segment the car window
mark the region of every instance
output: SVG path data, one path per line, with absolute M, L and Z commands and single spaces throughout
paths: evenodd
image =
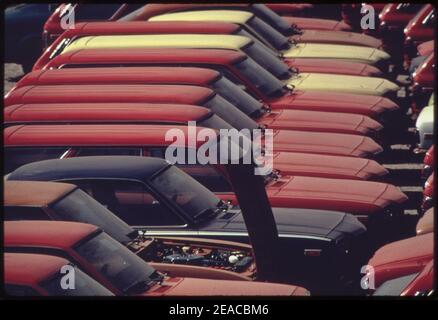
M 50 220 L 50 217 L 46 213 L 41 207 L 19 206 L 4 206 L 4 216 L 5 220 L 9 221 L 26 220 Z
M 27 286 L 22 285 L 6 284 L 5 283 L 4 287 L 6 294 L 10 296 L 22 296 L 26 297 L 31 296 L 41 296 L 41 294 L 40 294 L 32 288 Z
M 231 192 L 232 188 L 230 184 L 226 178 L 217 169 L 210 165 L 190 164 L 175 164 L 178 168 L 182 170 L 202 184 L 206 187 L 213 192 Z M 151 147 L 147 149 L 150 156 L 155 157 L 161 158 L 165 158 L 165 154 L 166 148 Z
M 176 214 L 165 206 L 161 204 L 159 200 L 147 190 L 146 186 L 142 183 L 137 181 L 125 180 L 95 179 L 97 180 L 72 180 L 64 181 L 75 184 L 115 214 L 130 226 L 156 226 L 183 225 L 184 223 Z
M 140 156 L 141 154 L 141 148 L 107 148 L 103 147 L 97 148 L 92 147 L 88 148 L 79 148 L 75 155 L 76 157 L 93 156 L 117 155 L 134 156 Z
M 90 20 L 107 20 L 120 8 L 121 4 L 118 4 L 80 4 L 75 7 L 75 18 L 77 21 Z
M 55 147 L 51 148 L 41 147 L 13 147 L 9 148 L 4 148 L 4 166 L 5 174 L 9 173 L 21 166 L 28 163 L 45 160 L 54 159 L 58 159 L 70 148 L 66 147 Z

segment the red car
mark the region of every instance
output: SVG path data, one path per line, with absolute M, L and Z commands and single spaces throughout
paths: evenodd
M 132 103 L 78 103 L 74 104 L 68 103 L 60 104 L 53 103 L 49 104 L 35 104 L 13 105 L 4 109 L 4 122 L 6 126 L 22 124 L 160 124 L 184 125 L 189 121 L 196 121 L 198 126 L 216 129 L 226 128 L 226 124 L 212 112 L 206 108 L 189 105 L 183 105 Z M 282 175 L 313 176 L 318 177 L 360 180 L 381 180 L 389 172 L 374 160 L 359 158 L 303 153 L 278 152 L 274 154 L 275 170 Z
M 239 25 L 230 23 L 212 22 L 146 22 L 135 21 L 131 22 L 98 22 L 80 23 L 76 24 L 74 29 L 67 30 L 61 35 L 56 40 L 50 47 L 46 49 L 34 65 L 33 70 L 37 70 L 41 69 L 52 59 L 61 53 L 63 46 L 75 39 L 83 36 L 102 35 L 147 34 L 164 34 L 169 33 L 174 34 L 183 33 L 206 34 L 220 34 L 249 35 Z M 293 59 L 284 59 L 286 64 L 303 72 L 329 73 L 351 75 L 374 76 L 382 76 L 382 72 L 377 67 L 362 63 L 344 62 L 332 61 L 328 64 L 326 59 L 304 59 L 297 58 Z
M 409 283 L 407 287 L 405 287 L 403 291 L 400 295 L 403 296 L 428 296 L 432 294 L 436 289 L 435 279 L 435 275 L 434 260 L 432 259 L 413 280 Z
M 179 296 L 264 295 L 299 295 L 308 294 L 307 290 L 296 286 L 248 281 L 216 280 L 189 278 L 169 277 L 161 274 L 127 248 L 109 236 L 98 227 L 88 224 L 74 222 L 52 221 L 9 221 L 4 223 L 4 247 L 5 251 L 22 252 L 32 252 L 36 253 L 45 252 L 47 247 L 51 248 L 50 252 L 55 255 L 68 258 L 93 278 L 116 295 L 157 296 Z
M 409 22 L 404 30 L 405 38 L 405 49 L 411 54 L 415 54 L 417 46 L 423 42 L 428 41 L 434 39 L 435 25 L 436 27 L 434 6 L 431 4 L 426 4 Z
M 434 145 L 432 145 L 428 150 L 426 153 L 423 163 L 423 166 L 421 175 L 422 179 L 426 179 L 430 176 L 433 171 L 435 166 L 435 162 L 434 157 L 435 157 L 434 152 Z
M 421 43 L 417 48 L 418 54 L 422 56 L 427 56 L 432 53 L 434 52 L 434 46 L 435 40 L 431 40 Z
M 43 70 L 29 73 L 16 84 L 15 89 L 30 85 L 56 85 L 79 84 L 83 85 L 100 84 L 120 84 L 124 85 L 133 84 L 182 84 L 208 87 L 215 91 L 259 124 L 267 128 L 276 129 L 325 132 L 343 133 L 365 135 L 378 138 L 378 133 L 383 127 L 376 121 L 366 116 L 353 114 L 296 110 L 271 110 L 248 94 L 242 89 L 224 77 L 216 70 L 196 68 L 150 67 L 131 67 L 105 68 L 74 68 Z M 227 116 L 216 111 L 224 120 L 228 120 Z
M 118 19 L 124 15 L 137 9 L 143 5 L 130 3 L 132 4 L 111 3 L 101 4 L 93 3 L 95 4 L 77 3 L 61 3 L 44 24 L 42 37 L 43 39 L 43 49 L 47 48 L 57 37 L 65 31 L 61 25 L 61 19 L 66 16 L 69 10 L 74 10 L 75 17 L 75 22 L 91 21 L 96 20 L 104 20 L 113 21 Z
M 127 21 L 145 21 L 151 17 L 162 14 L 181 11 L 192 11 L 198 9 L 204 10 L 209 9 L 246 10 L 244 11 L 250 11 L 283 34 L 288 36 L 300 31 L 299 29 L 333 30 L 344 31 L 350 31 L 352 28 L 342 21 L 338 21 L 325 19 L 320 19 L 296 17 L 280 16 L 271 10 L 266 6 L 262 4 L 241 3 L 229 4 L 167 4 L 161 3 L 159 4 L 148 4 L 123 17 L 118 20 Z
M 117 102 L 140 103 L 165 103 L 188 104 L 203 106 L 213 109 L 232 126 L 238 129 L 254 129 L 259 128 L 258 124 L 213 91 L 207 88 L 190 86 L 157 85 L 60 85 L 58 86 L 30 86 L 22 87 L 9 93 L 4 100 L 4 106 L 10 106 L 15 104 L 52 103 L 89 103 L 99 102 L 104 103 Z M 358 135 L 304 131 L 274 130 L 273 145 L 274 151 L 285 151 L 363 157 L 373 157 L 384 150 L 371 138 Z
M 434 172 L 432 172 L 432 173 L 427 180 L 424 186 L 423 194 L 423 198 L 422 202 L 421 209 L 424 213 L 426 211 L 434 205 L 434 197 L 435 199 L 434 192 Z
M 402 282 L 400 286 L 400 291 L 391 295 L 400 295 L 403 290 L 423 269 L 434 257 L 434 233 L 429 233 L 390 243 L 384 246 L 375 252 L 374 256 L 369 260 L 368 264 L 374 268 L 374 283 L 377 290 L 382 286 L 385 286 L 385 282 L 397 279 Z M 400 278 L 410 275 L 410 279 L 406 278 Z
M 397 104 L 387 98 L 383 97 L 339 93 L 299 91 L 287 87 L 280 81 L 274 77 L 241 52 L 225 50 L 202 49 L 204 50 L 186 49 L 92 49 L 70 52 L 57 56 L 46 65 L 45 69 L 73 66 L 77 67 L 94 66 L 127 66 L 131 65 L 140 66 L 175 66 L 187 66 L 206 67 L 219 70 L 235 83 L 244 85 L 250 94 L 268 104 L 273 109 L 295 109 L 363 114 L 378 119 L 384 112 L 389 123 L 393 122 L 391 111 L 399 110 Z
M 4 129 L 5 147 L 6 171 L 11 171 L 23 164 L 34 161 L 36 156 L 40 160 L 51 158 L 103 155 L 101 154 L 113 155 L 122 154 L 150 156 L 165 158 L 166 149 L 173 141 L 166 141 L 165 136 L 169 129 L 180 129 L 187 139 L 189 127 L 184 126 L 126 125 L 35 125 L 13 126 Z M 266 178 L 266 186 L 271 205 L 276 207 L 297 208 L 308 208 L 332 210 L 345 210 L 360 216 L 365 220 L 370 216 L 381 216 L 387 210 L 396 216 L 402 211 L 401 205 L 408 199 L 397 187 L 389 184 L 365 181 L 292 176 L 278 176 L 274 174 Z M 194 164 L 189 166 L 182 165 L 182 169 L 207 186 L 210 190 L 223 193 L 223 199 L 231 200 L 236 203 L 236 197 L 230 193 L 231 189 L 224 179 L 221 170 L 217 171 L 215 167 Z M 187 147 L 186 140 L 182 141 L 177 140 L 175 144 L 187 151 L 192 147 Z M 207 146 L 204 141 L 198 141 L 196 147 Z M 195 132 L 199 132 L 203 128 L 197 127 Z M 275 168 L 276 158 L 273 163 Z
M 44 254 L 20 253 L 4 253 L 4 273 L 3 284 L 4 292 L 9 296 L 15 297 L 46 296 L 114 296 L 111 292 L 72 264 L 67 260 L 63 258 Z M 63 275 L 60 271 L 66 266 L 69 266 L 74 272 L 76 279 L 74 289 L 64 289 L 60 286 Z

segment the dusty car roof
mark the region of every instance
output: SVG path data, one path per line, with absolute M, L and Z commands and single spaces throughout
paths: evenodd
M 4 223 L 4 246 L 36 246 L 58 248 L 65 250 L 70 248 L 84 238 L 99 229 L 98 227 L 88 224 L 74 222 L 56 221 L 8 221 Z
M 210 110 L 206 108 L 192 105 L 180 104 L 159 104 L 137 103 L 49 103 L 45 104 L 22 104 L 9 106 L 4 109 L 4 123 L 8 124 L 43 123 L 140 123 L 186 124 L 189 121 L 199 121 L 212 114 Z
M 194 9 L 194 11 L 188 11 L 167 13 L 149 18 L 148 22 L 149 21 L 188 21 L 192 22 L 199 21 L 219 21 L 233 23 L 244 24 L 255 15 L 250 12 L 246 11 L 226 10 L 198 10 Z
M 4 253 L 4 281 L 9 284 L 24 285 L 37 285 L 44 280 L 56 273 L 58 273 L 62 266 L 67 265 L 70 261 L 59 257 L 39 254 L 17 253 Z
M 63 53 L 53 59 L 47 64 L 46 68 L 55 67 L 59 67 L 68 64 L 99 64 L 122 63 L 126 64 L 145 63 L 154 63 L 168 61 L 175 63 L 181 62 L 205 64 L 231 65 L 243 60 L 247 57 L 243 52 L 223 49 L 202 49 L 202 50 L 186 48 L 175 48 L 171 50 L 164 48 L 120 48 L 90 49 L 80 49 Z
M 59 179 L 100 177 L 113 178 L 134 178 L 143 177 L 147 179 L 170 165 L 164 159 L 148 157 L 122 156 L 94 156 L 92 157 L 81 157 L 61 159 L 46 160 L 32 163 L 22 166 L 11 173 L 8 179 L 13 180 L 38 180 L 43 176 L 45 181 L 46 179 L 55 180 Z
M 181 130 L 185 136 L 185 140 L 181 139 L 174 142 L 174 145 L 179 145 L 183 146 L 188 145 L 188 132 L 189 128 L 185 125 L 178 126 L 172 125 L 108 124 L 74 124 L 70 125 L 15 125 L 4 129 L 4 145 L 7 146 L 99 146 L 146 146 L 159 146 L 171 144 L 174 141 L 166 141 L 165 136 L 169 130 Z M 190 129 L 197 134 L 204 128 L 198 126 Z M 205 142 L 198 141 L 199 145 Z
M 222 75 L 217 71 L 211 69 L 201 68 L 179 67 L 153 67 L 123 67 L 113 68 L 109 67 L 91 68 L 76 68 L 54 69 L 48 69 L 30 72 L 26 75 L 16 84 L 15 88 L 31 85 L 56 85 L 63 80 L 68 79 L 70 84 L 88 82 L 91 84 L 98 80 L 100 85 L 106 82 L 113 83 L 113 77 L 115 76 L 121 81 L 126 81 L 126 84 L 135 84 L 132 80 L 134 79 L 137 84 L 142 84 L 142 81 L 148 81 L 151 85 L 153 80 L 159 84 L 165 80 L 167 84 L 172 84 L 172 79 L 177 84 L 182 81 L 198 85 L 206 85 L 219 78 Z
M 77 188 L 75 185 L 64 183 L 45 182 L 35 181 L 12 181 L 4 180 L 4 206 L 22 206 L 43 207 L 50 204 Z
M 124 102 L 173 103 L 198 105 L 205 102 L 216 93 L 207 87 L 183 85 L 122 85 L 118 84 L 112 85 L 73 85 L 58 85 L 54 86 L 46 85 L 38 85 L 26 86 L 13 90 L 6 95 L 4 99 L 4 105 L 9 106 L 13 104 L 34 103 L 84 103 L 107 102 Z
M 159 35 L 120 35 L 111 36 L 107 35 L 101 36 L 90 36 L 82 37 L 74 41 L 63 50 L 63 53 L 73 50 L 89 48 L 147 48 L 153 47 L 182 48 L 215 49 L 220 49 L 239 50 L 252 42 L 251 39 L 243 36 L 229 35 L 210 35 L 188 34 L 163 34 Z

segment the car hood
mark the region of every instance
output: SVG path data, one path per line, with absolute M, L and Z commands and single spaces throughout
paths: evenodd
M 362 46 L 374 48 L 378 48 L 382 45 L 382 41 L 371 36 L 358 33 L 341 31 L 317 30 L 303 30 L 303 35 L 292 36 L 291 38 L 299 42 L 304 43 L 317 43 L 338 44 L 347 45 Z
M 286 21 L 289 25 L 295 24 L 301 29 L 330 30 L 351 30 L 351 27 L 343 21 L 332 20 L 328 19 L 322 19 L 302 17 L 296 17 L 282 16 L 282 19 Z
M 374 267 L 376 287 L 387 280 L 396 278 L 411 273 L 418 272 L 433 258 L 434 252 L 434 232 L 422 235 L 413 237 L 391 243 L 384 246 L 375 252 L 374 256 L 369 260 L 368 265 Z
M 418 222 L 416 226 L 416 231 L 417 235 L 420 235 L 430 233 L 434 231 L 434 208 L 429 208 L 423 216 Z
M 283 130 L 274 131 L 273 142 L 273 151 L 301 152 L 334 155 L 360 157 L 371 157 L 383 151 L 383 148 L 373 140 L 371 138 L 358 135 L 314 132 Z
M 249 281 L 215 280 L 188 278 L 171 278 L 164 281 L 163 283 L 152 288 L 143 295 L 148 296 L 307 296 L 311 294 L 305 289 L 301 287 L 291 285 L 268 283 Z
M 361 115 L 342 113 L 324 112 L 300 110 L 282 110 L 278 109 L 266 114 L 266 115 L 259 119 L 258 123 L 265 125 L 269 128 L 276 129 L 289 129 L 305 131 L 315 131 L 366 135 L 377 132 L 383 128 L 381 124 L 367 116 Z
M 345 60 L 353 62 L 367 63 L 373 65 L 383 60 L 387 60 L 391 57 L 386 52 L 372 48 L 348 45 L 319 44 L 309 43 L 300 43 L 287 50 L 282 52 L 285 58 L 321 58 Z
M 293 92 L 285 95 L 280 98 L 270 101 L 270 104 L 273 109 L 293 109 L 336 112 L 360 114 L 367 115 L 371 117 L 376 118 L 385 111 L 398 110 L 399 106 L 388 98 L 378 96 L 350 94 L 346 93 L 339 93 L 315 91 L 304 91 L 294 90 Z
M 340 211 L 342 210 L 360 215 L 367 215 L 380 212 L 391 205 L 401 204 L 407 200 L 407 196 L 398 188 L 390 184 L 375 182 L 338 179 L 332 179 L 308 177 L 296 177 L 284 177 L 268 185 L 267 188 L 269 199 L 272 206 L 281 207 L 295 207 L 334 210 Z
M 342 212 L 323 210 L 300 209 L 292 208 L 278 208 L 274 207 L 272 209 L 280 237 L 301 237 L 306 238 L 313 237 L 325 241 L 337 240 L 355 235 L 362 234 L 366 229 L 353 215 Z M 217 223 L 217 227 L 228 232 L 246 232 L 246 228 L 243 216 L 239 211 L 235 216 L 226 221 Z M 209 229 L 214 229 L 216 228 L 213 224 Z
M 273 159 L 275 169 L 278 170 L 280 175 L 308 176 L 343 179 L 368 180 L 388 174 L 388 171 L 380 164 L 373 160 L 355 157 L 336 156 L 315 154 L 286 152 L 279 152 L 274 154 Z
M 347 93 L 358 94 L 382 96 L 389 93 L 398 91 L 400 88 L 394 83 L 382 78 L 345 75 L 338 75 L 319 73 L 301 73 L 285 81 L 287 85 L 291 85 L 300 90 L 325 90 L 333 92 L 343 92 Z

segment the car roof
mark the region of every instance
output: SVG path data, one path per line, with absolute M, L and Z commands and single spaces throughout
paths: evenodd
M 141 48 L 156 47 L 179 48 L 218 49 L 238 50 L 253 42 L 251 39 L 243 36 L 229 35 L 211 35 L 189 34 L 160 34 L 158 35 L 119 35 L 111 36 L 107 35 L 99 36 L 85 36 L 71 42 L 68 46 L 64 48 L 63 53 L 73 50 L 89 48 L 133 48 L 137 47 Z
M 34 71 L 24 76 L 17 84 L 15 88 L 31 85 L 56 85 L 68 79 L 68 83 L 92 83 L 98 80 L 99 84 L 114 83 L 115 78 L 122 83 L 129 84 L 142 84 L 142 81 L 151 84 L 155 81 L 159 84 L 164 82 L 171 85 L 174 80 L 176 85 L 182 82 L 196 85 L 207 86 L 212 82 L 218 79 L 222 75 L 217 71 L 205 68 L 175 67 L 153 67 L 121 67 L 115 68 L 111 67 L 81 68 L 49 69 Z
M 4 99 L 4 105 L 9 106 L 13 104 L 32 103 L 83 103 L 106 102 L 127 102 L 170 103 L 198 105 L 204 103 L 210 98 L 215 95 L 214 91 L 206 87 L 185 85 L 122 85 L 118 84 L 112 85 L 107 84 L 99 85 L 58 85 L 54 86 L 46 85 L 38 85 L 26 86 L 13 90 L 6 95 Z
M 187 125 L 178 126 L 174 125 L 115 124 L 73 124 L 69 125 L 15 125 L 4 129 L 4 145 L 9 147 L 14 146 L 28 147 L 35 146 L 125 146 L 166 146 L 170 144 L 184 146 L 188 145 L 189 129 Z M 166 139 L 166 133 L 177 131 L 184 133 L 184 139 L 179 139 L 175 141 L 172 139 Z M 196 128 L 189 128 L 196 134 L 205 128 L 197 126 Z M 205 142 L 197 141 L 199 145 Z
M 139 179 L 137 178 L 147 179 L 170 166 L 164 159 L 152 157 L 120 156 L 94 156 L 90 157 L 80 157 L 60 159 L 45 160 L 31 163 L 24 165 L 17 169 L 8 176 L 8 180 L 50 180 L 91 178 L 102 178 Z
M 43 207 L 47 206 L 77 188 L 75 185 L 64 183 L 45 182 L 35 181 L 12 181 L 4 180 L 4 206 L 20 206 Z
M 180 104 L 159 104 L 137 103 L 49 103 L 45 104 L 24 104 L 14 105 L 4 108 L 4 124 L 45 123 L 166 123 L 185 124 L 189 121 L 200 121 L 212 114 L 211 110 L 206 108 L 192 105 Z
M 45 280 L 54 274 L 59 272 L 62 266 L 69 264 L 68 260 L 59 257 L 40 254 L 18 253 L 4 253 L 4 280 L 6 284 L 25 285 L 30 285 L 37 286 L 40 282 Z
M 28 221 L 23 220 L 19 221 L 6 221 L 4 224 L 4 245 L 9 247 L 24 246 L 33 246 L 53 248 L 58 248 L 63 250 L 67 250 L 83 239 L 99 229 L 99 228 L 93 225 L 84 223 L 60 221 Z
M 150 21 L 100 21 L 96 22 L 82 22 L 76 23 L 74 28 L 66 30 L 62 36 L 64 37 L 81 34 L 126 34 L 127 32 L 144 33 L 166 33 L 170 32 L 181 33 L 197 33 L 201 32 L 209 34 L 216 33 L 224 33 L 222 34 L 232 33 L 238 30 L 240 26 L 232 23 L 219 21 L 204 22 L 195 21 L 191 22 L 173 21 L 167 21 L 163 22 L 159 21 L 154 22 Z
M 148 64 L 163 62 L 184 63 L 219 65 L 232 65 L 243 60 L 247 57 L 242 51 L 238 51 L 222 49 L 208 49 L 172 48 L 172 50 L 165 48 L 118 48 L 96 49 L 87 48 L 89 49 L 80 49 L 60 54 L 53 59 L 47 64 L 46 68 L 53 67 L 59 67 L 68 64 L 88 64 L 92 63 L 97 64 L 123 63 L 128 64 L 143 63 Z
M 255 15 L 252 13 L 247 11 L 227 10 L 202 10 L 192 9 L 195 11 L 187 11 L 166 13 L 159 15 L 151 17 L 148 21 L 158 21 L 162 22 L 167 21 L 185 21 L 189 22 L 202 21 L 216 21 L 227 22 L 231 23 L 244 24 L 248 22 Z

